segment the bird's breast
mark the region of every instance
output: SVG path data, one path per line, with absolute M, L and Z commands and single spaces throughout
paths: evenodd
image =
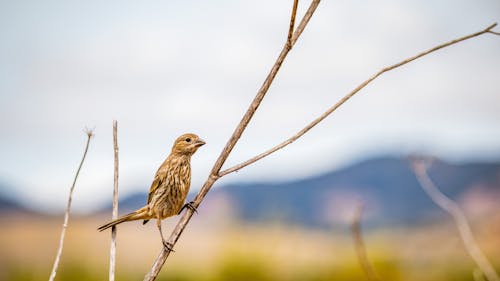
M 158 196 L 158 203 L 152 203 L 159 207 L 158 210 L 162 217 L 167 217 L 176 215 L 183 206 L 190 188 L 191 176 L 190 161 L 179 161 L 179 159 L 173 159 L 166 168 L 165 179 L 162 184 L 164 185 L 162 189 L 164 194 Z M 159 189 L 158 192 L 162 192 Z

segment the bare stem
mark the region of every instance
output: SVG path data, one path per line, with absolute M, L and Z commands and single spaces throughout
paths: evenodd
M 61 232 L 58 250 L 56 256 L 53 266 L 51 274 L 48 281 L 53 281 L 55 278 L 62 253 L 63 248 L 66 229 L 68 225 L 69 217 L 70 210 L 72 201 L 72 197 L 76 182 L 81 169 L 87 154 L 91 138 L 92 138 L 93 134 L 92 130 L 87 129 L 86 132 L 87 136 L 87 140 L 83 155 L 80 163 L 77 169 L 73 182 L 71 186 L 67 203 L 64 220 Z
M 118 153 L 119 151 L 117 137 L 117 121 L 113 119 L 113 136 L 114 158 L 114 174 L 113 197 L 113 201 L 112 220 L 116 219 L 118 216 L 118 189 L 119 167 L 119 162 Z M 114 281 L 115 277 L 116 257 L 116 230 L 117 232 L 116 226 L 112 226 L 111 231 L 110 259 L 109 278 L 110 281 Z
M 464 36 L 439 45 L 392 65 L 384 68 L 374 74 L 342 98 L 336 103 L 297 133 L 281 143 L 262 153 L 232 167 L 226 169 L 220 172 L 219 175 L 221 177 L 233 172 L 237 171 L 279 150 L 292 143 L 306 133 L 315 126 L 322 121 L 352 97 L 378 77 L 387 72 L 411 62 L 415 60 L 438 50 L 444 48 L 489 32 L 494 27 L 498 24 L 494 23 L 481 31 Z
M 422 188 L 436 205 L 451 215 L 456 225 L 467 252 L 471 257 L 489 281 L 500 281 L 500 278 L 489 261 L 478 246 L 475 240 L 465 215 L 461 209 L 456 203 L 441 192 L 435 185 L 430 178 L 427 172 L 427 164 L 422 160 L 413 160 L 412 165 L 413 170 Z
M 208 178 L 193 202 L 194 207 L 198 207 L 201 202 L 212 186 L 220 177 L 218 174 L 222 166 L 244 131 L 264 97 L 287 55 L 297 40 L 309 21 L 321 0 L 313 0 L 310 5 L 308 10 L 302 19 L 301 22 L 293 34 L 290 41 L 291 43 L 287 40 L 281 52 L 267 77 L 238 125 L 215 163 Z M 193 211 L 188 208 L 179 221 L 169 238 L 168 241 L 173 246 L 177 241 L 193 215 Z M 155 280 L 170 253 L 170 250 L 163 248 L 150 270 L 143 280 Z M 294 20 L 296 8 L 292 12 L 292 20 Z
M 296 13 L 297 12 L 298 0 L 294 0 L 290 22 L 288 35 L 287 40 L 288 45 L 291 47 L 292 45 L 292 38 L 294 29 Z
M 368 280 L 377 281 L 381 280 L 376 273 L 374 268 L 372 264 L 369 260 L 367 254 L 365 245 L 362 236 L 361 223 L 361 219 L 363 211 L 363 204 L 359 203 L 355 211 L 355 214 L 352 221 L 351 230 L 356 252 L 360 265 L 367 276 Z

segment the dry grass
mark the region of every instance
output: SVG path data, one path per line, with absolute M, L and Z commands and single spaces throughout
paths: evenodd
M 177 280 L 248 280 L 241 276 L 255 280 L 331 280 L 334 276 L 340 280 L 361 280 L 365 278 L 358 264 L 346 224 L 345 229 L 325 230 L 310 230 L 283 224 L 249 225 L 226 219 L 220 225 L 201 216 L 194 219 L 189 231 L 182 237 L 175 253 L 171 258 L 170 270 L 160 274 L 160 279 L 167 277 Z M 471 280 L 474 267 L 463 248 L 452 224 L 438 224 L 415 228 L 389 229 L 366 233 L 365 240 L 370 250 L 370 257 L 376 269 L 384 280 Z M 55 251 L 53 245 L 57 242 L 59 219 L 27 216 L 0 217 L 2 232 L 0 239 L 0 280 L 45 280 Z M 96 231 L 96 226 L 106 218 L 74 218 L 68 231 L 64 259 L 59 269 L 58 280 L 71 280 L 75 275 L 82 276 L 77 280 L 104 280 L 107 276 L 109 236 Z M 133 280 L 142 278 L 156 256 L 160 242 L 154 224 L 143 226 L 132 222 L 119 227 L 117 242 L 119 254 L 117 258 L 117 280 Z M 495 250 L 500 248 L 500 215 L 493 224 L 476 225 L 478 240 L 488 256 L 494 261 L 500 259 L 500 253 Z M 175 220 L 166 222 L 166 228 L 171 229 Z

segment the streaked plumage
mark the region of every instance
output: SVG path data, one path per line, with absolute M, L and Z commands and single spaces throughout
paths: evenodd
M 177 214 L 181 211 L 189 191 L 191 178 L 191 170 L 190 163 L 191 157 L 196 151 L 200 147 L 206 143 L 194 134 L 184 134 L 175 141 L 170 154 L 158 169 L 149 191 L 147 205 L 142 208 L 103 225 L 98 228 L 99 232 L 123 222 L 137 220 L 144 220 L 144 225 L 151 219 L 157 219 L 157 223 L 164 245 L 169 247 L 166 243 L 161 228 L 161 220 Z

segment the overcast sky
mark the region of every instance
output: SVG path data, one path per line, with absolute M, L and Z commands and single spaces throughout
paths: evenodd
M 219 153 L 270 69 L 285 40 L 292 1 L 260 1 L 47 1 L 0 1 L 0 183 L 7 192 L 35 208 L 52 212 L 64 209 L 69 188 L 86 141 L 83 127 L 95 128 L 95 135 L 75 193 L 74 208 L 81 213 L 111 201 L 113 172 L 112 119 L 118 119 L 119 127 L 121 197 L 136 191 L 147 191 L 157 168 L 168 154 L 174 139 L 184 132 L 198 133 L 207 143 L 193 158 L 193 189 L 199 188 Z M 431 153 L 452 161 L 500 159 L 500 37 L 488 34 L 440 51 L 382 76 L 300 140 L 283 150 L 221 181 L 236 181 L 293 179 L 341 167 L 370 156 L 391 153 L 422 152 Z M 500 0 L 380 1 L 330 1 L 322 2 L 307 28 L 288 57 L 257 114 L 229 159 L 227 165 L 238 163 L 273 146 L 296 132 L 340 98 L 378 70 L 440 43 L 480 30 L 500 19 Z M 298 18 L 302 16 L 310 2 L 300 1 Z

